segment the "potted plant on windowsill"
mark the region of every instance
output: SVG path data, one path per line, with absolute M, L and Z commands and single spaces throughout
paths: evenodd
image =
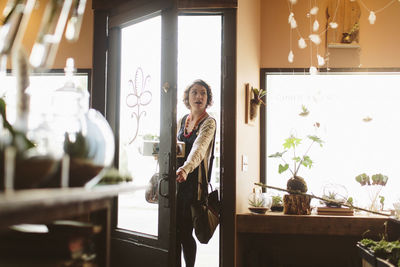
M 313 162 L 308 154 L 312 146 L 316 143 L 322 147 L 323 141 L 319 137 L 312 135 L 308 135 L 307 138 L 311 141 L 308 148 L 302 156 L 296 155 L 296 150 L 303 140 L 292 135 L 284 141 L 283 146 L 285 150 L 282 152 L 277 152 L 274 154 L 268 156 L 271 158 L 280 158 L 284 164 L 279 164 L 278 170 L 279 174 L 289 170 L 292 176 L 287 182 L 287 189 L 290 194 L 283 195 L 284 214 L 290 214 L 307 215 L 311 213 L 310 203 L 311 197 L 307 195 L 303 195 L 302 193 L 306 193 L 308 189 L 306 181 L 298 175 L 301 165 L 310 168 L 313 166 Z M 285 159 L 284 156 L 288 151 L 292 151 L 292 156 L 290 159 L 292 162 L 292 168 L 289 164 Z

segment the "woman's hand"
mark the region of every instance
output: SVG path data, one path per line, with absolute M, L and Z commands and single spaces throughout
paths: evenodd
M 177 175 L 176 181 L 179 183 L 186 181 L 187 177 L 187 173 L 183 170 L 185 169 L 179 168 L 176 173 Z

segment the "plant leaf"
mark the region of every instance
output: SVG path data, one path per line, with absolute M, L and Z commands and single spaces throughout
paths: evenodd
M 300 162 L 301 160 L 301 158 L 299 157 L 295 157 L 291 159 L 295 161 L 297 162 Z
M 302 139 L 297 138 L 292 135 L 290 136 L 292 137 L 288 137 L 290 138 L 285 139 L 285 144 L 284 142 L 283 147 L 287 149 L 294 148 L 298 145 L 301 144 Z
M 287 165 L 286 163 L 285 165 L 279 164 L 279 171 L 278 169 L 279 174 L 280 174 L 286 171 L 289 167 L 288 163 Z
M 287 150 L 286 150 L 282 152 L 277 152 L 274 154 L 269 155 L 268 157 L 273 158 L 281 158 L 286 151 L 287 153 Z
M 321 145 L 325 142 L 318 137 L 316 136 L 309 135 L 308 138 L 317 143 L 320 144 L 321 148 L 323 146 Z
M 309 156 L 303 156 L 303 158 L 302 165 L 306 167 L 311 168 L 313 163 L 313 162 Z
M 363 173 L 355 177 L 356 181 L 360 183 L 362 186 L 367 184 L 370 185 L 370 178 L 367 174 Z

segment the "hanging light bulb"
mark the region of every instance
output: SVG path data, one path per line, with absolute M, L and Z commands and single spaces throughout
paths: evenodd
M 35 42 L 32 48 L 29 61 L 34 68 L 51 68 L 55 58 L 58 48 L 58 46 L 61 40 L 68 17 L 72 3 L 72 0 L 66 0 L 64 1 L 49 1 L 46 6 L 44 15 L 43 15 L 41 24 L 40 29 Z
M 318 13 L 319 9 L 317 6 L 313 6 L 315 7 L 311 8 L 310 13 L 312 15 L 316 15 Z
M 289 0 L 292 5 L 297 3 L 297 0 Z
M 318 72 L 317 68 L 313 66 L 311 66 L 309 70 L 310 75 L 316 75 Z
M 336 29 L 338 27 L 338 23 L 334 22 L 330 22 L 329 25 L 332 29 Z
M 291 49 L 288 55 L 288 61 L 291 63 L 293 63 L 294 57 L 293 51 Z
M 317 57 L 318 61 L 318 65 L 321 66 L 325 65 L 325 61 L 324 57 L 323 57 L 318 54 Z
M 313 30 L 314 32 L 318 31 L 319 27 L 319 23 L 316 19 L 313 24 Z
M 376 16 L 374 11 L 370 11 L 370 15 L 369 15 L 368 19 L 370 23 L 370 24 L 374 24 L 376 19 Z
M 307 47 L 307 45 L 304 39 L 304 38 L 301 37 L 298 41 L 298 44 L 299 48 L 303 49 Z
M 72 15 L 67 24 L 67 27 L 65 32 L 65 36 L 68 41 L 70 41 L 74 42 L 78 40 L 79 36 L 84 13 L 86 4 L 86 0 L 76 0 L 74 3 L 73 12 L 72 10 Z
M 309 37 L 311 41 L 317 45 L 319 45 L 321 43 L 321 39 L 319 35 L 317 34 L 310 34 Z
M 288 23 L 290 24 L 292 29 L 296 28 L 297 27 L 297 23 L 294 17 L 294 13 L 292 12 L 291 12 L 288 19 Z

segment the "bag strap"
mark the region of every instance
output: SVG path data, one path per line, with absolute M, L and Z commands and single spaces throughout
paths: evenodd
M 204 181 L 208 184 L 202 187 L 201 189 L 201 186 L 199 183 L 200 190 L 201 190 L 201 195 L 205 197 L 205 199 L 207 199 L 208 193 L 208 186 L 212 187 L 211 188 L 211 191 L 213 191 L 213 188 L 211 183 L 210 183 L 212 171 L 213 163 L 214 159 L 214 155 L 215 139 L 217 129 L 215 129 L 213 139 L 213 143 L 212 147 L 211 152 L 208 169 L 207 175 L 208 176 L 204 177 Z M 202 161 L 201 163 L 202 173 L 206 174 L 205 169 L 204 162 Z M 201 196 L 199 196 L 199 199 L 201 199 Z M 204 189 L 206 191 L 202 192 Z M 212 118 L 212 119 L 216 120 L 213 118 Z
M 207 182 L 211 185 L 210 181 L 211 177 L 212 170 L 214 158 L 214 153 L 215 141 L 216 133 L 217 129 L 216 128 L 214 132 L 213 143 L 211 153 L 209 164 L 207 180 Z

